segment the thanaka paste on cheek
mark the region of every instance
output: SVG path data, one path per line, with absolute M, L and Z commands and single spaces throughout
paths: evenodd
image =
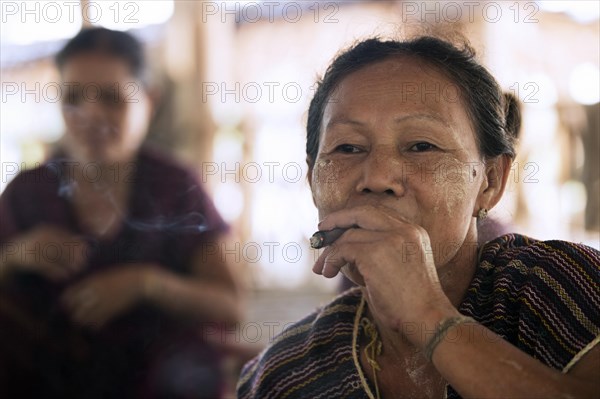
M 445 155 L 436 165 L 432 181 L 436 188 L 436 199 L 433 210 L 434 214 L 443 211 L 445 215 L 450 215 L 457 210 L 466 199 L 469 186 L 474 183 L 474 178 L 470 171 L 474 169 L 470 164 L 462 161 L 451 155 Z
M 315 204 L 319 211 L 321 218 L 324 213 L 328 213 L 334 210 L 341 208 L 344 201 L 340 187 L 339 177 L 340 175 L 340 166 L 334 161 L 327 159 L 318 159 L 315 163 L 311 178 L 312 182 L 313 195 L 315 200 Z

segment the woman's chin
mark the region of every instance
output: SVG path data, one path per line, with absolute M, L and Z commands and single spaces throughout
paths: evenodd
M 118 151 L 111 150 L 110 148 L 94 148 L 79 154 L 75 154 L 74 158 L 79 161 L 86 164 L 94 164 L 107 166 L 126 162 L 131 159 Z

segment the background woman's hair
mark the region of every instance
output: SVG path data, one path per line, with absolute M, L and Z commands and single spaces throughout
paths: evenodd
M 81 31 L 74 37 L 70 39 L 61 51 L 55 56 L 55 62 L 60 71 L 62 70 L 66 62 L 75 56 L 85 53 L 100 53 L 116 57 L 122 59 L 129 65 L 132 76 L 141 80 L 145 79 L 145 59 L 143 45 L 133 36 L 125 32 L 111 30 L 104 28 L 88 28 Z
M 463 101 L 475 131 L 480 152 L 486 159 L 504 154 L 515 157 L 514 143 L 520 127 L 520 114 L 517 99 L 510 94 L 505 95 L 494 78 L 475 58 L 475 52 L 465 39 L 461 49 L 447 41 L 432 36 L 422 36 L 406 41 L 383 41 L 378 38 L 364 40 L 338 55 L 328 68 L 323 78 L 319 81 L 308 111 L 306 155 L 309 167 L 313 166 L 318 152 L 320 132 L 324 110 L 332 94 L 343 79 L 355 71 L 394 56 L 407 56 L 416 57 L 433 66 L 448 77 L 460 90 L 460 97 Z

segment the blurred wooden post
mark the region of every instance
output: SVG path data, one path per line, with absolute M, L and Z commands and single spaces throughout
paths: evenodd
M 169 23 L 161 62 L 165 65 L 168 78 L 171 82 L 172 103 L 169 107 L 173 115 L 168 116 L 171 122 L 169 130 L 162 133 L 168 135 L 177 154 L 200 170 L 203 162 L 211 161 L 212 145 L 215 127 L 209 112 L 208 105 L 202 101 L 201 89 L 206 71 L 204 60 L 206 33 L 201 24 L 201 1 L 175 1 L 174 15 Z
M 80 8 L 82 19 L 82 29 L 85 29 L 93 27 L 93 25 L 90 21 L 88 17 L 89 17 L 89 14 L 83 11 L 87 8 L 87 7 L 89 3 L 89 0 L 80 0 Z

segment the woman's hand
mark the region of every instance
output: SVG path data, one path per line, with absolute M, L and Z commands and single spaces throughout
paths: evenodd
M 116 317 L 125 313 L 141 301 L 144 296 L 144 283 L 149 275 L 154 272 L 154 267 L 142 265 L 117 265 L 107 271 L 96 274 L 70 287 L 63 293 L 61 300 L 76 323 L 95 329 L 99 329 Z
M 370 206 L 362 206 L 343 210 L 329 214 L 319 225 L 319 230 L 329 230 L 337 227 L 350 228 L 343 235 L 323 252 L 313 267 L 313 272 L 329 277 L 335 277 L 346 264 L 351 279 L 364 283 L 369 308 L 385 327 L 400 333 L 425 327 L 429 332 L 441 318 L 458 314 L 443 291 L 438 278 L 428 234 L 423 228 L 408 221 L 389 208 Z M 423 345 L 428 337 L 421 330 L 420 333 L 407 335 L 408 339 L 419 346 Z
M 7 275 L 13 271 L 24 271 L 36 273 L 52 281 L 62 281 L 81 271 L 87 259 L 88 245 L 84 240 L 62 228 L 48 225 L 41 225 L 5 244 L 2 256 L 0 275 Z

